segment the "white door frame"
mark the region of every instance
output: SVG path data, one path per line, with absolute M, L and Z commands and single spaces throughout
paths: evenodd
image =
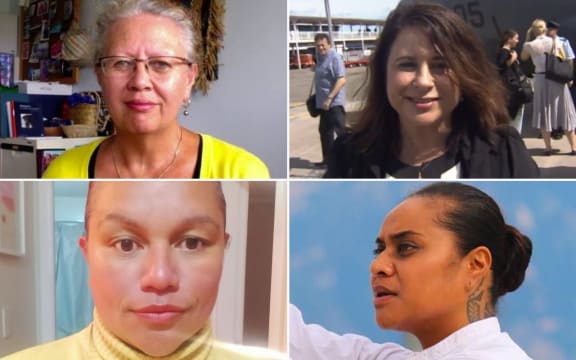
M 37 343 L 44 343 L 55 339 L 55 254 L 54 205 L 54 193 L 53 182 L 49 181 L 27 181 L 26 184 L 28 193 L 32 194 L 32 208 L 31 212 L 32 220 L 32 231 L 36 269 L 36 280 L 35 284 L 37 324 Z
M 287 333 L 287 298 L 288 276 L 287 234 L 288 228 L 287 224 L 288 218 L 287 207 L 288 209 L 287 198 L 288 194 L 287 183 L 284 181 L 277 181 L 275 195 L 274 230 L 273 237 L 272 268 L 270 292 L 270 308 L 269 325 L 268 346 L 273 349 L 284 352 L 287 351 L 288 334 Z
M 239 344 L 243 344 L 244 317 L 245 279 L 249 194 L 249 184 L 245 182 L 232 182 L 228 181 L 221 184 L 227 201 L 226 222 L 227 231 L 230 235 L 230 242 L 225 252 L 223 273 L 220 282 L 218 298 L 212 316 L 212 324 L 215 336 L 218 340 Z

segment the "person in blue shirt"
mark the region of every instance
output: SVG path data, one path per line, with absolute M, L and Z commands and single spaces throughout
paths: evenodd
M 574 67 L 574 63 L 575 55 L 570 43 L 569 39 L 559 36 L 558 32 L 560 24 L 554 21 L 550 21 L 547 23 L 548 31 L 548 35 L 552 37 L 557 39 L 562 45 L 563 50 L 565 55 L 565 59 L 571 63 L 573 67 L 574 73 L 574 78 L 576 78 L 576 70 Z M 576 103 L 576 87 L 573 80 L 568 84 L 571 94 L 574 103 Z
M 547 29 L 547 35 L 553 39 L 558 45 L 556 46 L 561 46 L 561 53 L 564 59 L 569 62 L 572 66 L 574 71 L 574 61 L 575 55 L 573 50 L 568 39 L 564 37 L 558 35 L 560 24 L 554 21 L 549 21 L 546 23 Z M 574 81 L 572 80 L 567 84 L 570 91 L 573 103 L 576 103 L 576 88 L 574 85 Z M 576 78 L 576 72 L 574 72 L 575 76 Z
M 566 59 L 572 64 L 575 57 L 574 51 L 573 50 L 568 39 L 564 37 L 558 36 L 558 31 L 560 26 L 558 22 L 552 21 L 548 21 L 547 24 L 548 32 L 548 36 L 549 36 L 558 41 L 562 44 L 562 48 Z
M 342 135 L 345 129 L 345 86 L 346 81 L 345 74 L 345 67 L 342 57 L 332 48 L 330 38 L 327 34 L 319 33 L 315 35 L 315 42 L 317 50 L 317 63 L 315 67 L 315 74 L 314 79 L 315 83 L 316 103 L 317 109 L 320 109 L 320 118 L 319 129 L 322 151 L 322 162 L 315 164 L 318 166 L 325 166 L 334 141 L 334 135 L 338 136 Z

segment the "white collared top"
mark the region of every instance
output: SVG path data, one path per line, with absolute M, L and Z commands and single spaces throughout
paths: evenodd
M 299 310 L 294 306 L 290 304 L 290 359 L 295 360 L 426 360 L 530 360 L 532 359 L 513 341 L 507 333 L 502 332 L 497 318 L 493 317 L 474 322 L 460 329 L 433 346 L 419 352 L 413 352 L 397 344 L 391 343 L 379 344 L 372 342 L 369 338 L 352 334 L 339 335 L 329 331 L 316 324 L 305 324 Z
M 495 317 L 490 317 L 479 321 L 473 322 L 453 333 L 438 343 L 420 352 L 413 353 L 413 355 L 406 358 L 408 360 L 518 360 L 532 360 L 510 337 L 507 333 L 501 331 L 498 319 Z
M 289 355 L 292 360 L 406 360 L 413 352 L 397 344 L 392 343 L 378 344 L 373 342 L 369 338 L 353 334 L 349 334 L 341 335 L 331 332 L 320 326 L 315 324 L 305 324 L 300 311 L 294 305 L 290 305 L 290 314 L 289 318 L 290 334 L 289 332 L 290 346 Z

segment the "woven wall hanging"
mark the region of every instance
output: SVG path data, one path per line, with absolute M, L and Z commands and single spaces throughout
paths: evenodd
M 218 79 L 218 52 L 223 46 L 224 28 L 223 19 L 225 11 L 224 0 L 174 0 L 187 8 L 189 12 L 196 34 L 198 34 L 196 50 L 197 54 L 199 73 L 193 88 L 194 91 L 201 91 L 203 95 L 206 95 L 210 87 L 210 82 Z

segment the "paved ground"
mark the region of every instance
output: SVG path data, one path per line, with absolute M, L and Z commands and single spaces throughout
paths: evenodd
M 308 114 L 304 103 L 309 91 L 313 73 L 309 70 L 290 70 L 290 177 L 299 178 L 322 178 L 323 170 L 314 168 L 313 162 L 321 161 L 321 151 L 318 130 L 318 118 L 311 118 Z M 552 140 L 552 148 L 560 150 L 557 154 L 550 156 L 543 156 L 544 144 L 542 139 L 537 138 L 537 132 L 529 126 L 529 114 L 525 114 L 524 126 L 522 135 L 528 149 L 541 170 L 542 178 L 576 178 L 576 156 L 567 155 L 570 149 L 565 137 L 560 140 Z M 354 93 L 361 87 L 364 78 L 365 68 L 354 68 L 347 71 L 347 94 L 348 102 L 347 111 L 352 111 L 358 107 L 360 96 Z

